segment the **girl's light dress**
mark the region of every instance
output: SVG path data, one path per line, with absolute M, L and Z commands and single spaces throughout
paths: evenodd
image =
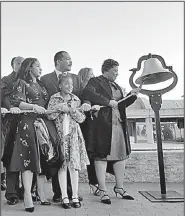
M 64 160 L 63 167 L 67 166 L 66 165 L 66 162 L 68 162 L 70 167 L 73 169 L 77 170 L 86 169 L 86 165 L 89 165 L 89 161 L 86 150 L 85 143 L 79 124 L 80 123 L 81 123 L 85 120 L 85 116 L 83 112 L 79 109 L 81 105 L 81 102 L 79 98 L 73 94 L 70 94 L 71 98 L 67 101 L 66 102 L 59 92 L 51 96 L 48 106 L 48 110 L 51 111 L 51 110 L 56 111 L 49 114 L 48 115 L 48 119 L 56 121 L 55 122 L 56 126 L 59 136 L 61 140 L 61 150 L 64 156 Z M 62 112 L 59 110 L 61 105 L 62 104 L 72 108 L 73 110 L 70 114 L 66 114 Z M 67 133 L 66 135 L 66 131 L 67 129 Z

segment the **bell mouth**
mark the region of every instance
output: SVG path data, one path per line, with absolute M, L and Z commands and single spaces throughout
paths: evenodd
M 155 84 L 166 81 L 172 78 L 173 76 L 173 74 L 171 72 L 167 71 L 166 72 L 162 71 L 164 72 L 158 72 L 150 74 L 143 76 L 138 77 L 135 82 L 135 83 L 139 85 L 143 83 L 143 85 Z

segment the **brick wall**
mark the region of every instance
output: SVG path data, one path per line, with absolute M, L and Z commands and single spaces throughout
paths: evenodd
M 159 182 L 159 171 L 158 164 L 157 151 L 132 151 L 130 158 L 126 161 L 125 182 Z M 166 182 L 175 182 L 182 183 L 184 180 L 184 154 L 183 150 L 168 150 L 163 152 L 164 159 L 165 171 Z M 80 182 L 88 182 L 87 174 L 86 170 L 80 172 Z M 114 182 L 114 176 L 107 174 L 106 177 L 106 181 L 109 182 Z

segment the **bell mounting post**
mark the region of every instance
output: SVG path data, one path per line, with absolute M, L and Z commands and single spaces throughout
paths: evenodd
M 184 202 L 184 198 L 181 194 L 174 191 L 166 191 L 166 187 L 164 167 L 163 153 L 161 133 L 160 117 L 159 112 L 162 102 L 162 95 L 168 92 L 174 88 L 178 82 L 178 78 L 175 72 L 173 71 L 172 66 L 167 66 L 163 58 L 159 55 L 149 53 L 148 55 L 145 55 L 139 58 L 137 65 L 137 68 L 130 69 L 132 73 L 129 79 L 130 86 L 133 88 L 137 88 L 136 84 L 145 85 L 150 85 L 158 83 L 163 82 L 172 78 L 173 78 L 173 82 L 167 87 L 163 89 L 158 90 L 154 90 L 140 89 L 140 93 L 148 96 L 149 98 L 150 104 L 155 114 L 155 120 L 156 132 L 157 142 L 158 162 L 160 178 L 160 185 L 161 191 L 139 191 L 139 193 L 152 202 Z M 133 81 L 136 72 L 140 70 L 142 61 L 145 61 L 144 64 L 143 72 L 140 77 L 136 78 L 135 85 Z

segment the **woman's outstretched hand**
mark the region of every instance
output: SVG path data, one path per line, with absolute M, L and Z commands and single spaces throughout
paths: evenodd
M 45 114 L 46 113 L 46 109 L 43 107 L 42 106 L 34 105 L 33 108 L 34 112 L 40 114 Z
M 8 111 L 6 108 L 2 107 L 1 108 L 1 112 L 2 114 L 6 114 Z
M 1 114 L 3 118 L 8 111 L 6 108 L 2 107 L 1 108 Z
M 118 105 L 118 102 L 114 100 L 110 100 L 109 105 L 111 107 L 115 109 Z
M 101 107 L 98 105 L 93 105 L 91 108 L 91 110 L 95 111 L 99 111 Z
M 10 107 L 10 111 L 9 109 L 10 113 L 14 114 L 18 114 L 22 112 L 21 111 L 18 107 L 12 107 L 11 109 Z
M 141 89 L 140 88 L 136 88 L 131 90 L 131 95 L 136 95 L 136 97 L 139 93 Z
M 81 107 L 81 110 L 85 112 L 87 112 L 91 110 L 91 105 L 90 105 L 87 103 L 83 103 Z
M 58 110 L 60 111 L 68 114 L 69 112 L 69 108 L 66 104 L 62 104 L 62 103 L 58 105 Z

